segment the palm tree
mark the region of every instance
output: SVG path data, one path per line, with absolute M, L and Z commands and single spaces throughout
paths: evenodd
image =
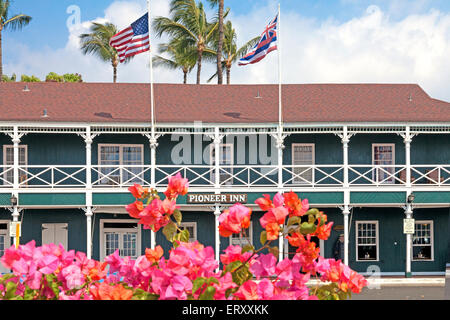
M 170 9 L 171 18 L 163 17 L 157 17 L 152 25 L 158 37 L 160 37 L 164 34 L 169 35 L 172 39 L 177 41 L 181 47 L 190 48 L 195 48 L 197 52 L 197 84 L 200 84 L 200 80 L 202 65 L 203 53 L 208 52 L 215 55 L 217 53 L 208 46 L 213 40 L 218 24 L 217 22 L 208 23 L 203 4 L 200 1 L 197 6 L 196 0 L 171 0 Z
M 91 27 L 89 34 L 84 34 L 80 35 L 81 43 L 81 50 L 85 55 L 89 54 L 93 54 L 100 58 L 102 61 L 111 63 L 113 68 L 113 82 L 116 83 L 117 81 L 117 69 L 119 62 L 119 56 L 117 50 L 109 44 L 112 37 L 118 33 L 117 27 L 113 24 L 108 22 L 104 24 L 94 22 Z M 130 57 L 124 62 L 126 63 L 130 61 L 132 57 Z
M 2 80 L 3 76 L 2 53 L 2 31 L 10 29 L 11 30 L 21 30 L 25 26 L 29 24 L 32 18 L 29 16 L 22 14 L 15 15 L 11 16 L 9 14 L 10 0 L 0 0 L 0 83 Z
M 173 41 L 168 44 L 159 44 L 159 52 L 168 54 L 171 58 L 165 58 L 161 56 L 157 55 L 153 58 L 153 62 L 155 67 L 161 66 L 166 68 L 175 70 L 180 68 L 183 72 L 184 78 L 183 84 L 187 84 L 187 75 L 192 71 L 195 66 L 197 62 L 197 53 L 196 49 L 183 47 L 178 44 L 177 41 Z
M 223 77 L 222 58 L 222 54 L 224 38 L 224 0 L 207 0 L 214 6 L 218 4 L 218 35 L 217 58 L 217 67 L 218 83 L 219 85 L 223 84 Z
M 222 65 L 226 71 L 228 86 L 231 82 L 231 69 L 233 64 L 246 55 L 247 52 L 257 44 L 260 39 L 260 36 L 253 38 L 238 49 L 236 44 L 237 34 L 230 21 L 228 21 L 224 26 L 224 35 L 223 52 L 223 56 Z M 208 81 L 208 82 L 212 81 L 219 73 L 215 73 Z M 214 48 L 219 47 L 217 43 L 213 45 Z

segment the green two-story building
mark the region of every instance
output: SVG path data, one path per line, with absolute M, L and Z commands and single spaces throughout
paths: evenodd
M 183 218 L 183 227 L 190 231 L 191 239 L 215 248 L 216 256 L 229 245 L 250 241 L 258 248 L 261 229 L 259 219 L 263 214 L 253 202 L 264 194 L 294 191 L 327 214 L 334 225 L 329 241 L 317 241 L 323 257 L 335 257 L 334 246 L 340 235 L 344 235 L 344 252 L 338 256 L 358 272 L 369 274 L 376 271 L 384 275 L 444 275 L 449 237 L 450 193 L 450 103 L 431 98 L 417 84 L 283 85 L 281 124 L 279 120 L 278 85 L 237 85 L 227 86 L 158 84 L 154 86 L 155 126 L 151 122 L 150 86 L 145 84 L 49 83 L 0 83 L 0 149 L 2 161 L 0 179 L 0 254 L 16 240 L 10 237 L 11 222 L 21 221 L 20 244 L 35 240 L 37 244 L 62 243 L 66 248 L 86 252 L 89 257 L 101 260 L 118 249 L 121 255 L 135 257 L 144 254 L 145 248 L 160 245 L 168 251 L 169 245 L 161 233 L 154 234 L 146 230 L 127 214 L 124 206 L 134 201 L 127 188 L 135 183 L 165 191 L 169 176 L 179 172 L 190 180 L 189 194 L 179 200 Z M 217 227 L 219 214 L 237 200 L 253 208 L 252 221 L 248 239 L 219 237 Z M 280 256 L 284 257 L 293 251 L 286 241 L 279 240 Z M 405 218 L 414 219 L 412 233 L 405 235 L 404 222 Z

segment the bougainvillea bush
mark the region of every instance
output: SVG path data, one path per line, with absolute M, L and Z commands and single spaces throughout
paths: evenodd
M 243 246 L 229 246 L 220 256 L 221 265 L 216 261 L 213 248 L 204 246 L 197 242 L 189 243 L 189 231 L 180 229 L 182 215 L 176 204 L 177 197 L 188 193 L 188 181 L 179 174 L 170 178 L 164 201 L 160 199 L 156 191 L 136 185 L 129 189 L 137 201 L 126 207 L 131 217 L 138 219 L 145 229 L 162 232 L 173 245 L 166 260 L 162 247 L 146 249 L 144 255 L 134 260 L 120 257 L 117 251 L 102 262 L 88 259 L 83 252 L 67 251 L 62 247 L 53 244 L 36 247 L 35 242 L 7 249 L 1 260 L 4 266 L 12 270 L 12 274 L 5 275 L 0 280 L 0 299 L 25 300 L 166 300 L 174 299 L 187 300 L 326 300 L 347 299 L 353 293 L 359 293 L 367 283 L 365 279 L 340 261 L 320 257 L 318 248 L 311 238 L 328 239 L 332 225 L 325 214 L 316 209 L 310 209 L 307 200 L 302 200 L 294 193 L 278 194 L 272 199 L 267 195 L 255 202 L 265 213 L 259 221 L 264 229 L 260 236 L 261 248 L 257 249 L 250 244 Z M 219 231 L 222 238 L 235 234 L 245 235 L 250 225 L 252 211 L 241 204 L 236 204 L 221 213 Z M 285 237 L 296 250 L 292 258 L 278 261 L 278 248 L 272 244 L 281 236 Z M 308 281 L 315 278 L 319 280 L 317 286 L 307 286 Z

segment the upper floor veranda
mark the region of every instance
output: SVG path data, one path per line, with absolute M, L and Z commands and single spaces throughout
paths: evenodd
M 0 189 L 17 190 L 28 192 L 48 189 L 75 192 L 82 190 L 97 190 L 122 191 L 135 183 L 164 190 L 168 183 L 168 177 L 179 172 L 190 181 L 190 192 L 272 192 L 278 190 L 292 190 L 296 191 L 358 189 L 399 190 L 409 188 L 420 190 L 450 190 L 450 125 L 401 124 L 320 124 L 284 125 L 281 133 L 277 125 L 254 126 L 244 125 L 202 125 L 196 123 L 177 127 L 160 125 L 156 127 L 153 140 L 151 125 L 107 125 L 43 124 L 4 126 L 0 127 L 1 158 Z
M 45 83 L 40 84 L 0 83 L 0 130 L 1 158 L 0 189 L 24 192 L 58 191 L 79 192 L 105 190 L 122 192 L 135 183 L 164 190 L 168 183 L 168 177 L 179 172 L 189 180 L 191 192 L 272 192 L 280 190 L 381 190 L 421 189 L 450 191 L 450 103 L 430 98 L 418 85 L 283 85 L 281 122 L 279 123 L 278 86 L 269 85 L 201 86 L 156 84 L 154 90 L 156 125 L 150 125 L 150 86 L 143 84 L 67 84 Z

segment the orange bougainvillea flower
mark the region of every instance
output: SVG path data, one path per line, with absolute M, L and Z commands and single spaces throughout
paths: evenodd
M 112 286 L 104 282 L 94 287 L 91 287 L 90 291 L 94 300 L 131 300 L 133 296 L 133 291 L 125 288 L 122 284 L 117 284 L 116 286 Z
M 153 263 L 158 262 L 163 255 L 164 252 L 161 246 L 159 246 L 159 245 L 154 248 L 156 249 L 151 249 L 147 248 L 145 251 L 145 255 L 148 261 L 153 264 Z
M 266 194 L 263 194 L 264 198 L 260 198 L 255 201 L 255 202 L 263 211 L 267 211 L 271 208 L 273 208 L 273 204 L 271 198 L 270 200 L 270 195 Z
M 128 188 L 128 189 L 136 199 L 142 199 L 148 196 L 149 195 L 149 191 L 148 188 L 144 188 L 140 185 L 138 184 L 134 184 L 134 186 Z
M 320 239 L 323 240 L 329 240 L 327 239 L 331 236 L 330 235 L 333 224 L 333 222 L 331 222 L 327 224 L 322 225 L 324 226 L 319 226 L 316 230 L 314 234 L 316 236 Z
M 288 208 L 290 217 L 291 216 L 303 216 L 309 209 L 309 203 L 307 199 L 301 200 L 296 193 L 292 192 L 289 193 L 285 194 L 284 195 L 285 206 Z
M 279 235 L 280 227 L 278 223 L 274 222 L 267 224 L 265 230 L 266 228 L 267 236 L 267 240 L 274 240 L 278 239 Z

